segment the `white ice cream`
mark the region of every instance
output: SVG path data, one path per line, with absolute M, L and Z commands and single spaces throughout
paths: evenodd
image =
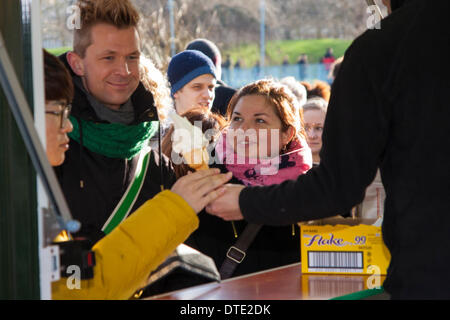
M 174 132 L 172 138 L 172 149 L 177 153 L 184 154 L 196 149 L 202 149 L 207 147 L 209 143 L 208 139 L 206 139 L 202 132 L 201 127 L 196 126 L 192 124 L 184 117 L 180 116 L 174 112 L 168 115 L 173 122 L 174 126 Z

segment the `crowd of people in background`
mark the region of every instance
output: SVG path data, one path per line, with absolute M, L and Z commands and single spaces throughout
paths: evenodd
M 74 218 L 81 222 L 82 228 L 73 236 L 89 240 L 101 258 L 97 260 L 95 283 L 85 295 L 107 294 L 110 298 L 132 294 L 142 276 L 133 273 L 120 281 L 100 282 L 99 277 L 108 278 L 107 264 L 116 264 L 126 269 L 123 263 L 111 262 L 118 253 L 128 256 L 132 252 L 138 252 L 155 266 L 175 244 L 183 242 L 212 258 L 224 279 L 300 261 L 299 228 L 296 224 L 284 227 L 254 226 L 243 221 L 231 224 L 206 213 L 200 199 L 188 194 L 192 189 L 179 187 L 193 181 L 208 180 L 222 183 L 229 180 L 229 172 L 233 173 L 232 182 L 244 185 L 270 185 L 293 179 L 308 171 L 317 161 L 321 143 L 321 131 L 330 94 L 330 85 L 324 81 L 302 82 L 294 77 L 279 79 L 260 79 L 241 88 L 231 88 L 222 79 L 222 70 L 230 68 L 232 63 L 228 54 L 224 61 L 218 47 L 208 39 L 194 39 L 180 52 L 171 58 L 166 72 L 158 71 L 151 61 L 140 53 L 139 37 L 135 31 L 140 16 L 128 1 L 119 13 L 103 8 L 97 4 L 80 0 L 84 4 L 81 16 L 85 27 L 75 32 L 73 50 L 55 59 L 45 52 L 48 113 L 61 117 L 58 136 L 52 120 L 47 122 L 47 137 L 60 137 L 60 144 L 49 142 L 48 157 L 56 173 Z M 139 243 L 147 238 L 131 223 L 146 223 L 145 212 L 152 211 L 159 212 L 158 202 L 165 203 L 177 213 L 168 203 L 180 206 L 179 200 L 164 190 L 168 190 L 184 199 L 197 212 L 200 225 L 186 240 L 186 233 L 179 233 L 175 240 L 158 249 L 163 253 L 159 258 L 143 253 Z M 208 137 L 221 164 L 211 164 L 211 168 L 220 169 L 208 174 L 194 175 L 195 170 L 185 164 L 171 163 L 173 127 L 169 119 L 172 111 L 192 122 L 201 122 L 203 132 L 214 130 L 219 133 Z M 268 144 L 269 157 L 279 156 L 279 169 L 275 175 L 262 174 L 265 168 L 261 155 L 246 150 L 245 159 L 257 159 L 257 165 L 247 163 L 236 165 L 226 164 L 225 157 L 232 157 L 237 147 L 224 144 L 227 129 L 258 130 L 276 129 L 281 132 L 280 143 L 274 151 L 268 142 L 275 137 L 257 142 L 257 150 L 261 149 L 260 144 Z M 249 245 L 245 261 L 230 268 L 229 251 L 241 234 L 251 232 L 254 239 Z M 128 194 L 127 185 L 135 183 L 135 173 L 141 170 L 147 173 L 132 203 L 125 209 L 119 199 Z M 135 245 L 125 242 L 113 250 L 107 248 L 123 240 L 123 231 L 132 234 Z M 189 220 L 187 232 L 192 232 L 198 223 L 190 217 L 174 217 L 177 222 Z M 71 296 L 64 288 L 55 284 L 54 291 L 56 297 Z M 334 61 L 331 48 L 324 57 L 322 63 L 330 64 Z M 113 288 L 128 281 L 131 287 L 121 293 Z M 304 53 L 297 63 L 307 65 L 307 57 Z M 161 239 L 174 236 L 170 233 L 160 232 Z M 234 69 L 241 67 L 241 59 L 234 63 Z M 219 195 L 208 188 L 210 198 Z M 165 227 L 155 221 L 154 225 L 162 231 Z M 67 81 L 67 91 L 58 90 Z M 315 115 L 315 107 L 320 109 L 321 115 Z M 135 259 L 131 256 L 126 261 L 131 264 Z M 62 92 L 57 96 L 50 94 L 58 91 Z
M 334 56 L 334 52 L 333 48 L 327 48 L 325 53 L 317 62 L 326 65 L 328 71 L 332 64 L 336 61 L 336 57 Z M 242 59 L 237 58 L 233 65 L 230 54 L 226 54 L 225 59 L 221 65 L 222 69 L 240 68 L 243 67 Z M 297 59 L 296 64 L 305 66 L 309 64 L 308 57 L 308 53 L 301 53 Z M 284 56 L 281 65 L 286 66 L 291 64 L 290 59 L 289 61 L 289 56 Z M 254 64 L 256 65 L 260 62 L 258 61 Z
M 302 76 L 279 79 L 261 79 L 237 88 L 230 87 L 222 79 L 222 70 L 230 68 L 232 64 L 229 54 L 223 60 L 218 46 L 206 39 L 194 39 L 181 51 L 172 57 L 167 70 L 159 71 L 140 52 L 141 39 L 137 30 L 139 15 L 129 0 L 109 1 L 115 5 L 104 6 L 102 1 L 79 0 L 83 28 L 75 31 L 73 50 L 61 55 L 56 66 L 70 84 L 70 90 L 61 95 L 47 96 L 47 115 L 60 117 L 60 123 L 47 123 L 49 135 L 61 137 L 57 157 L 49 151 L 48 157 L 55 170 L 73 216 L 82 223 L 81 230 L 72 236 L 90 239 L 99 258 L 94 277 L 86 286 L 87 292 L 68 292 L 62 284 L 54 284 L 54 297 L 92 297 L 127 298 L 144 285 L 147 276 L 177 245 L 183 242 L 212 258 L 223 279 L 300 261 L 299 230 L 296 223 L 261 225 L 242 220 L 230 222 L 209 213 L 215 209 L 210 205 L 231 189 L 250 190 L 246 195 L 280 185 L 286 187 L 295 182 L 318 178 L 308 171 L 321 173 L 324 180 L 340 161 L 333 163 L 322 157 L 322 134 L 328 118 L 328 105 L 334 95 L 335 87 L 324 81 L 303 81 Z M 172 163 L 174 124 L 171 119 L 176 116 L 184 117 L 191 124 L 200 123 L 210 148 L 210 155 L 215 161 L 209 163 L 209 169 L 197 171 L 185 163 Z M 332 83 L 340 73 L 343 58 L 336 59 L 330 47 L 321 60 L 329 72 Z M 227 139 L 238 130 L 256 132 L 256 140 L 239 140 L 239 136 Z M 236 243 L 243 234 L 249 239 L 245 249 L 234 250 Z M 244 162 L 226 161 L 235 158 L 239 147 L 243 152 Z M 238 203 L 244 207 L 259 205 L 245 197 Z M 300 67 L 308 64 L 308 56 L 302 53 L 297 62 Z M 285 207 L 281 206 L 271 214 L 281 213 L 278 218 L 283 221 Z M 46 70 L 46 74 L 62 84 L 54 74 Z M 357 189 L 358 199 L 364 199 L 363 192 Z M 241 60 L 236 60 L 234 69 L 241 67 Z M 320 199 L 313 201 L 318 206 L 322 204 Z M 313 218 L 314 210 L 305 215 Z M 265 139 L 261 138 L 260 132 L 266 132 Z M 349 105 L 353 97 L 345 97 Z M 322 185 L 314 190 L 324 189 L 328 186 Z M 49 89 L 52 81 L 46 79 Z M 276 171 L 272 163 L 276 159 Z
M 295 63 L 292 63 L 288 55 L 284 56 L 281 62 L 281 72 L 285 72 L 287 67 L 297 65 L 298 71 L 296 78 L 301 81 L 308 79 L 308 68 L 311 63 L 316 63 L 321 65 L 324 69 L 327 82 L 331 84 L 332 82 L 332 77 L 331 73 L 334 65 L 340 58 L 335 58 L 333 48 L 327 48 L 325 54 L 316 61 L 310 61 L 306 52 L 299 55 Z M 227 77 L 231 74 L 231 70 L 238 73 L 244 66 L 243 59 L 237 58 L 234 64 L 231 59 L 230 54 L 226 54 L 225 60 L 221 63 L 221 68 Z M 253 77 L 258 78 L 261 74 L 261 69 L 262 67 L 259 59 L 251 66 Z
M 123 220 L 131 213 L 145 211 L 144 206 L 162 190 L 175 188 L 179 179 L 194 171 L 185 164 L 177 165 L 171 163 L 173 126 L 164 121 L 165 125 L 155 126 L 156 120 L 166 117 L 170 109 L 192 122 L 201 121 L 203 130 L 214 129 L 224 134 L 227 128 L 275 128 L 283 132 L 283 144 L 275 152 L 281 155 L 280 172 L 275 176 L 265 176 L 253 166 L 218 166 L 222 173 L 233 172 L 234 182 L 249 185 L 280 183 L 286 179 L 294 179 L 312 167 L 313 159 L 308 142 L 311 136 L 303 120 L 302 106 L 312 99 L 329 99 L 329 85 L 323 82 L 303 83 L 292 77 L 277 80 L 273 79 L 261 80 L 241 88 L 231 88 L 221 80 L 222 68 L 228 68 L 231 64 L 229 55 L 222 64 L 221 52 L 214 43 L 206 39 L 194 39 L 179 53 L 172 58 L 165 76 L 156 69 L 150 60 L 139 56 L 139 40 L 133 31 L 139 18 L 131 5 L 125 10 L 130 19 L 123 20 L 106 11 L 95 18 L 103 22 L 89 21 L 89 11 L 94 11 L 93 5 L 85 6 L 87 28 L 75 33 L 74 50 L 62 55 L 60 61 L 54 61 L 45 52 L 47 71 L 51 65 L 69 70 L 62 74 L 64 79 L 71 77 L 72 81 L 61 101 L 49 94 L 47 99 L 63 106 L 61 111 L 48 110 L 47 113 L 61 114 L 61 139 L 64 144 L 54 146 L 60 153 L 52 151 L 53 143 L 49 143 L 49 158 L 56 172 L 74 217 L 82 223 L 82 228 L 75 236 L 89 239 L 100 253 L 104 244 L 120 236 L 117 226 L 108 224 L 115 212 L 123 209 L 115 207 L 126 185 L 133 182 L 133 173 L 141 163 L 146 141 L 155 141 L 156 135 L 161 144 L 151 144 L 147 169 L 149 174 L 135 198 L 134 205 L 127 208 Z M 265 227 L 260 230 L 243 263 L 232 270 L 223 271 L 222 277 L 231 277 L 300 261 L 297 225 L 284 227 Z M 212 257 L 219 269 L 227 259 L 227 252 L 239 235 L 248 229 L 246 222 L 229 224 L 204 212 L 199 215 L 201 227 L 188 238 L 186 243 Z M 46 84 L 49 92 L 53 92 L 51 77 L 56 80 L 58 72 L 48 71 Z M 111 60 L 119 60 L 122 55 L 128 60 L 126 69 L 119 69 Z M 266 113 L 263 126 L 254 120 L 254 113 Z M 106 55 L 101 64 L 92 64 L 97 54 Z M 115 37 L 105 44 L 104 37 L 117 30 Z M 52 123 L 48 122 L 48 137 L 54 137 Z M 92 39 L 90 45 L 83 41 L 90 31 Z M 172 103 L 168 104 L 164 102 L 169 91 Z M 113 54 L 101 53 L 107 47 Z M 63 297 L 66 291 L 54 289 Z M 107 262 L 108 254 L 103 252 L 103 259 Z M 163 79 L 167 77 L 169 86 L 165 86 Z M 265 96 L 270 97 L 269 110 Z M 124 221 L 120 228 L 129 228 Z M 72 110 L 65 107 L 70 101 Z M 240 60 L 233 67 L 239 68 Z M 121 85 L 128 78 L 128 85 Z M 246 156 L 259 158 L 257 154 Z M 103 274 L 104 270 L 100 269 L 96 272 Z M 185 196 L 184 190 L 178 193 Z M 121 89 L 115 91 L 114 85 Z

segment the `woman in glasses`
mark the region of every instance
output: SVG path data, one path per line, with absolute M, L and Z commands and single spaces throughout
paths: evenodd
M 66 135 L 73 130 L 73 126 L 68 118 L 70 114 L 70 103 L 74 94 L 74 90 L 72 81 L 68 72 L 59 60 L 46 51 L 44 51 L 45 88 L 45 102 L 46 124 L 46 150 L 48 160 L 52 166 L 59 166 L 64 162 L 65 154 L 69 147 L 69 137 Z
M 88 280 L 80 280 L 79 290 L 67 287 L 68 279 L 63 278 L 59 281 L 52 283 L 52 299 L 128 299 L 139 289 L 145 285 L 149 273 L 162 263 L 166 257 L 198 227 L 199 221 L 196 214 L 202 210 L 207 204 L 222 194 L 220 187 L 230 179 L 231 175 L 219 175 L 219 169 L 213 169 L 191 174 L 180 179 L 174 184 L 171 190 L 164 191 L 145 203 L 110 233 L 94 244 L 91 250 L 95 253 L 96 264 L 93 278 Z M 64 65 L 55 57 L 44 50 L 45 74 L 46 120 L 47 146 L 47 157 L 52 166 L 61 165 L 64 161 L 64 154 L 68 147 L 68 134 L 72 129 L 72 125 L 68 119 L 73 91 L 72 80 Z

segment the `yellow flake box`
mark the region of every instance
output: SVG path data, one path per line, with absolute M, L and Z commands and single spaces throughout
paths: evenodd
M 307 274 L 311 273 L 320 274 L 375 274 L 386 275 L 390 259 L 390 254 L 382 239 L 381 228 L 376 226 L 361 224 L 353 226 L 338 224 L 336 225 L 301 225 L 301 247 L 302 273 Z

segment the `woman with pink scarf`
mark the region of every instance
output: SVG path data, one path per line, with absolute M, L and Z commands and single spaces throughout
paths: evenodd
M 295 178 L 312 168 L 312 158 L 311 151 L 306 142 L 300 110 L 296 98 L 287 87 L 272 80 L 260 80 L 244 87 L 235 94 L 228 107 L 229 127 L 224 131 L 215 148 L 215 167 L 219 167 L 224 172 L 230 171 L 234 174 L 230 183 L 239 183 L 248 186 L 258 186 L 276 184 Z M 223 278 L 233 277 L 298 262 L 300 261 L 299 232 L 298 226 L 294 225 L 281 227 L 263 226 L 253 227 L 253 231 L 245 231 L 248 224 L 246 221 L 227 222 L 203 212 L 199 215 L 200 221 L 199 229 L 191 235 L 186 243 L 213 258 Z M 242 233 L 245 238 L 252 239 L 242 242 Z

